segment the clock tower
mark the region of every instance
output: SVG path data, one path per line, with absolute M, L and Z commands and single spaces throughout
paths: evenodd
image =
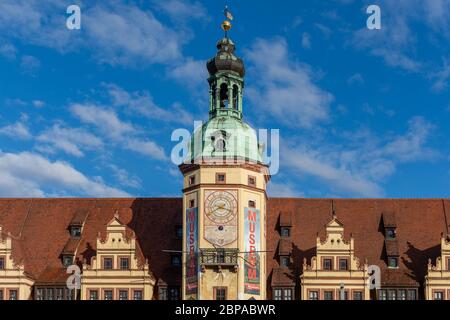
M 266 299 L 266 185 L 269 179 L 268 167 L 262 162 L 262 147 L 258 142 L 256 131 L 243 121 L 243 95 L 245 70 L 243 61 L 235 55 L 235 45 L 228 35 L 228 31 L 231 27 L 230 21 L 226 20 L 222 25 L 226 36 L 217 42 L 217 54 L 206 63 L 209 74 L 208 82 L 210 90 L 209 109 L 209 120 L 195 131 L 190 141 L 188 159 L 179 167 L 184 177 L 183 196 L 183 218 L 182 293 L 183 299 L 215 300 L 252 299 L 261 300 Z M 228 20 L 232 14 L 227 15 Z

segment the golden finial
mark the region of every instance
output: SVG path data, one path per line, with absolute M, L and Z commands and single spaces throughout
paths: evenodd
M 227 33 L 232 27 L 231 21 L 233 20 L 233 16 L 231 12 L 229 10 L 227 6 L 225 6 L 224 13 L 226 20 L 223 21 L 221 25 L 221 28 L 225 31 L 225 35 L 227 38 Z

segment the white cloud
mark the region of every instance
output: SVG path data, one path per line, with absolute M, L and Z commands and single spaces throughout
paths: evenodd
M 100 129 L 102 133 L 110 137 L 117 139 L 122 137 L 123 135 L 134 132 L 135 130 L 132 124 L 121 121 L 113 110 L 103 108 L 95 105 L 89 104 L 84 105 L 76 103 L 70 106 L 70 109 L 73 114 L 79 118 L 82 122 L 93 125 Z
M 113 143 L 118 146 L 125 149 L 130 150 L 157 160 L 167 160 L 164 149 L 155 142 L 148 139 L 140 138 L 141 132 L 130 123 L 122 121 L 114 110 L 90 104 L 83 105 L 81 104 L 73 104 L 70 108 L 73 114 L 79 118 L 83 122 L 94 126 Z M 122 99 L 123 95 L 117 95 L 116 99 Z
M 310 49 L 311 47 L 311 36 L 306 32 L 305 31 L 302 35 L 302 39 L 301 43 L 303 48 Z
M 207 10 L 199 1 L 192 2 L 184 0 L 183 1 L 177 0 L 166 0 L 164 1 L 154 1 L 156 5 L 166 13 L 174 20 L 181 22 L 185 22 L 186 20 L 193 19 L 208 20 Z
M 41 63 L 39 59 L 33 56 L 26 55 L 21 57 L 21 67 L 23 72 L 29 74 L 34 74 L 40 69 L 41 65 Z
M 164 108 L 157 105 L 148 91 L 138 92 L 129 92 L 114 84 L 106 84 L 105 86 L 114 106 L 124 107 L 130 111 L 140 114 L 150 119 L 154 119 L 164 121 L 183 124 L 190 124 L 194 121 L 192 115 L 188 112 L 179 104 L 175 103 L 169 108 Z
M 83 157 L 84 155 L 82 149 L 89 150 L 93 150 L 103 147 L 103 142 L 98 137 L 80 128 L 64 128 L 59 124 L 55 124 L 54 126 L 44 131 L 37 137 L 37 141 L 44 144 L 47 148 L 40 147 L 39 150 L 45 150 L 52 153 L 56 150 L 61 150 L 71 155 L 78 157 Z
M 313 83 L 310 67 L 292 59 L 289 54 L 286 41 L 282 37 L 270 40 L 258 39 L 246 53 L 247 58 L 251 65 L 249 72 L 257 81 L 247 89 L 247 95 L 254 105 L 262 112 L 266 112 L 281 122 L 293 127 L 310 127 L 314 124 L 329 119 L 329 106 L 334 98 L 330 93 L 323 90 Z
M 45 102 L 41 100 L 33 100 L 32 102 L 33 106 L 37 108 L 41 108 L 45 106 Z
M 0 45 L 0 55 L 5 57 L 8 59 L 14 59 L 16 58 L 17 50 L 14 45 L 7 43 L 3 43 L 5 44 Z
M 271 197 L 280 197 L 287 198 L 300 197 L 304 197 L 304 193 L 297 190 L 295 186 L 290 183 L 283 181 L 283 183 L 277 183 L 273 181 L 271 181 L 268 185 L 268 195 Z
M 121 190 L 107 186 L 102 182 L 100 178 L 91 179 L 75 169 L 68 163 L 60 161 L 51 161 L 39 155 L 27 152 L 17 153 L 0 153 L 0 175 L 3 177 L 0 180 L 0 196 L 5 197 L 44 197 L 50 195 L 77 195 L 93 197 L 128 197 L 129 194 Z
M 434 126 L 421 117 L 414 117 L 408 123 L 407 129 L 403 134 L 378 137 L 366 129 L 361 131 L 341 133 L 341 137 L 346 140 L 341 144 L 333 144 L 320 141 L 316 143 L 311 139 L 300 140 L 296 143 L 290 142 L 281 145 L 281 161 L 290 173 L 303 176 L 307 175 L 327 183 L 332 192 L 345 195 L 369 197 L 380 197 L 384 195 L 382 183 L 396 172 L 396 168 L 399 164 L 434 159 L 438 156 L 437 152 L 427 147 L 427 143 Z
M 66 12 L 67 4 L 57 0 L 1 0 L 0 5 L 0 27 L 3 36 L 21 40 L 26 43 L 53 48 L 63 53 L 87 48 L 100 63 L 140 66 L 144 64 L 163 63 L 171 63 L 181 57 L 181 47 L 188 41 L 187 32 L 172 28 L 164 24 L 157 19 L 152 11 L 139 8 L 135 3 L 122 1 L 97 1 L 86 4 L 82 9 L 82 30 L 75 32 L 70 32 L 65 27 Z M 166 3 L 165 8 L 175 13 L 183 11 L 181 6 L 175 7 L 176 1 L 173 1 L 171 6 Z M 187 21 L 192 17 L 186 16 Z
M 348 78 L 347 82 L 349 85 L 358 84 L 363 84 L 365 82 L 363 76 L 359 73 L 355 73 Z
M 450 77 L 450 66 L 447 61 L 448 60 L 444 60 L 441 70 L 431 74 L 429 76 L 434 82 L 432 86 L 432 90 L 436 92 L 441 92 L 445 90 L 450 87 L 449 83 Z
M 136 139 L 137 138 L 131 138 L 124 141 L 124 147 L 128 149 L 149 157 L 159 160 L 167 160 L 167 156 L 166 156 L 163 148 L 153 141 Z
M 109 164 L 108 167 L 112 170 L 115 177 L 120 184 L 124 186 L 135 188 L 139 188 L 141 185 L 141 181 L 138 177 L 130 175 L 127 171 L 123 169 L 118 167 L 118 166 L 113 164 Z
M 20 139 L 27 139 L 31 138 L 31 135 L 27 126 L 21 122 L 17 122 L 17 123 L 0 128 L 0 134 L 9 136 L 10 137 Z
M 178 64 L 170 67 L 167 70 L 169 77 L 173 78 L 179 83 L 189 88 L 194 89 L 201 89 L 201 86 L 205 86 L 203 87 L 206 88 L 206 84 L 205 80 L 209 77 L 208 76 L 206 65 L 206 61 L 200 60 L 195 60 L 191 58 L 187 58 Z

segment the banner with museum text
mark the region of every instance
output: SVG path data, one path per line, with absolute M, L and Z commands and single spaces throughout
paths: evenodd
M 187 208 L 186 211 L 186 250 L 187 254 L 186 263 L 186 295 L 195 295 L 194 299 L 197 299 L 198 291 L 198 261 L 197 257 L 198 251 L 198 208 Z
M 245 252 L 244 257 L 245 261 L 244 268 L 244 293 L 247 294 L 260 295 L 261 286 L 260 283 L 260 258 L 259 251 L 261 250 L 260 245 L 260 211 L 254 208 L 245 208 L 244 234 L 245 248 Z

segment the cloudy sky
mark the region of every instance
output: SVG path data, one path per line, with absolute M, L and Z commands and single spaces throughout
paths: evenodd
M 0 197 L 112 197 L 143 196 L 150 197 L 181 196 L 181 174 L 170 160 L 172 131 L 177 128 L 193 129 L 193 120 L 206 120 L 208 111 L 208 91 L 205 61 L 215 54 L 215 43 L 223 35 L 219 27 L 225 2 L 232 10 L 235 18 L 231 36 L 237 45 L 237 54 L 244 58 L 247 69 L 244 107 L 245 119 L 256 128 L 280 128 L 281 159 L 280 172 L 272 177 L 269 196 L 338 197 L 392 197 L 397 198 L 450 197 L 450 125 L 450 0 L 431 0 L 361 1 L 357 0 L 275 1 L 246 0 L 184 1 L 178 0 L 152 1 L 0 0 Z M 66 8 L 73 3 L 81 6 L 82 30 L 67 30 L 66 25 Z M 370 3 L 381 6 L 382 30 L 368 30 L 366 8 Z

